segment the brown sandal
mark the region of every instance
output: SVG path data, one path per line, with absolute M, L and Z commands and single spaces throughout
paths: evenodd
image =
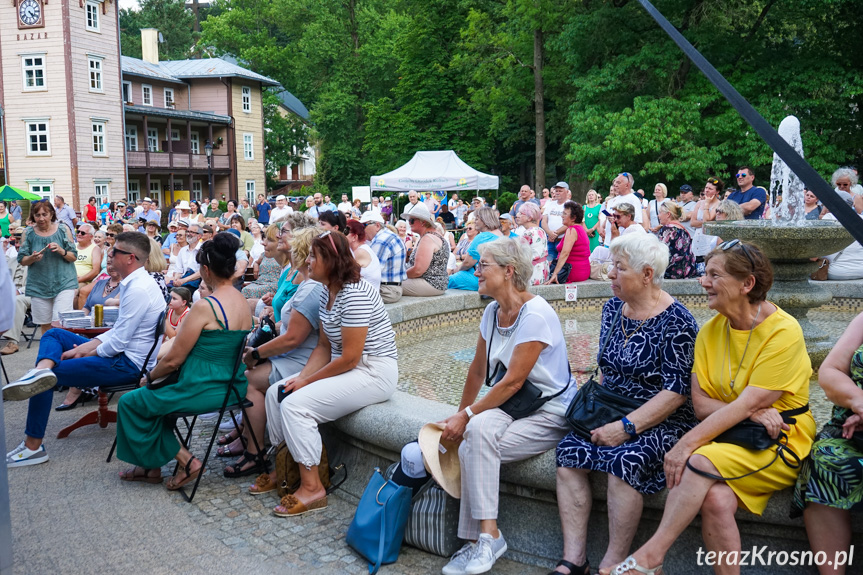
M 302 503 L 296 496 L 288 494 L 281 498 L 280 505 L 274 508 L 273 512 L 276 516 L 283 517 L 290 517 L 302 515 L 311 512 L 326 509 L 328 504 L 326 495 L 323 497 L 307 504 Z
M 120 472 L 119 476 L 121 480 L 131 482 L 143 482 L 153 484 L 157 484 L 162 482 L 161 470 L 157 469 L 148 469 L 138 466 Z M 154 470 L 159 472 L 159 476 L 151 476 L 149 473 Z M 137 473 L 139 469 L 144 473 Z
M 192 456 L 183 468 L 183 471 L 186 476 L 180 480 L 175 476 L 171 477 L 166 484 L 166 489 L 173 491 L 179 490 L 187 484 L 193 481 L 205 470 L 203 465 L 195 471 L 191 471 L 192 462 L 198 458 Z
M 277 490 L 277 483 L 270 479 L 269 473 L 262 473 L 256 478 L 255 483 L 248 488 L 249 493 L 254 496 L 269 493 Z

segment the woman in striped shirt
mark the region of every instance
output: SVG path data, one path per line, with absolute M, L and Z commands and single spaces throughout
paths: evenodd
M 292 495 L 286 495 L 273 512 L 280 516 L 294 516 L 327 507 L 326 493 L 318 474 L 322 445 L 318 424 L 335 420 L 368 405 L 385 401 L 394 393 L 398 378 L 397 355 L 394 332 L 378 290 L 360 277 L 360 268 L 352 255 L 348 241 L 342 233 L 325 231 L 312 242 L 312 250 L 308 258 L 310 278 L 324 284 L 319 309 L 320 333 L 318 343 L 301 372 L 270 387 L 266 395 L 267 419 L 271 426 L 271 437 L 275 442 L 283 438 L 293 457 L 300 465 L 301 487 Z M 280 391 L 285 398 L 279 403 Z

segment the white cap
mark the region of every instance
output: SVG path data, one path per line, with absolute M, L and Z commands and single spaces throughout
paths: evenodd
M 152 202 L 152 199 L 148 197 L 144 197 L 142 201 L 147 202 Z
M 375 222 L 384 225 L 385 223 L 382 217 L 378 211 L 370 210 L 363 213 L 360 219 L 360 223 L 366 224 L 364 223 Z
M 281 194 L 276 197 L 277 202 L 279 200 L 286 200 L 286 196 Z
M 405 445 L 401 452 L 401 468 L 403 473 L 409 477 L 414 479 L 426 477 L 427 473 L 425 469 L 422 452 L 418 442 L 414 441 Z

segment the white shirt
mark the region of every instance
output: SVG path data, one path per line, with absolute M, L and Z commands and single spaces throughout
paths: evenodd
M 403 213 L 409 214 L 410 213 L 420 205 L 420 204 L 419 200 L 416 204 L 409 202 L 406 204 Z M 433 213 L 433 210 L 430 209 L 430 212 Z
M 15 305 L 15 288 L 12 281 L 12 277 L 7 266 L 5 258 L 0 258 L 0 333 L 10 329 L 13 325 L 16 306 Z
M 198 249 L 196 245 L 193 249 L 189 244 L 180 250 L 176 257 L 177 261 L 176 268 L 182 276 L 189 268 L 195 272 L 199 271 L 200 265 L 196 262 Z
M 153 345 L 155 328 L 159 316 L 166 307 L 164 296 L 155 281 L 143 267 L 137 269 L 120 282 L 119 309 L 119 316 L 113 328 L 96 338 L 102 342 L 96 349 L 97 355 L 104 358 L 114 357 L 122 353 L 139 368 L 143 366 L 146 357 Z M 149 369 L 155 364 L 158 351 L 158 345 L 145 368 Z
M 371 261 L 368 266 L 360 268 L 361 278 L 370 283 L 376 290 L 380 290 L 381 278 L 381 263 L 375 251 L 371 249 L 368 245 L 364 243 L 357 248 L 366 252 L 371 256 Z
M 686 228 L 690 235 L 694 235 L 694 229 L 691 225 L 689 218 L 695 209 L 697 202 L 694 200 L 689 200 L 691 201 L 681 203 L 681 206 L 683 213 L 681 220 L 682 225 Z
M 548 229 L 553 231 L 557 230 L 563 226 L 562 220 L 562 216 L 565 202 L 560 204 L 555 201 L 548 201 L 543 209 L 543 215 L 547 217 L 547 225 Z
M 370 204 L 367 209 L 366 211 L 373 212 L 377 212 L 378 214 L 382 213 L 379 205 L 375 206 L 374 204 Z
M 349 215 L 351 213 L 352 209 L 352 204 L 349 202 L 341 202 L 340 204 L 339 202 L 337 209 L 341 212 Z
M 633 233 L 638 234 L 640 233 L 645 234 L 647 233 L 643 226 L 634 222 L 632 222 L 629 227 L 625 228 L 621 231 L 620 236 Z
M 293 213 L 293 209 L 289 206 L 286 206 L 282 208 L 277 207 L 272 209 L 270 215 L 270 222 L 274 222 L 288 215 L 289 214 Z
M 643 215 L 641 200 L 633 193 L 631 192 L 623 196 L 617 196 L 608 199 L 606 209 L 613 214 L 615 207 L 623 203 L 628 203 L 633 206 L 635 214 L 633 222 L 640 225 L 637 227 L 642 227 Z M 605 229 L 605 245 L 608 246 L 611 241 L 611 232 L 612 222 L 607 218 Z

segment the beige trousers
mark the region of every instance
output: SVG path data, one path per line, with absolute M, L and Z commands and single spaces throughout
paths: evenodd
M 398 302 L 401 299 L 403 291 L 401 285 L 398 286 L 394 285 L 382 285 L 380 287 L 380 293 L 382 300 L 385 304 Z
M 402 282 L 402 295 L 407 296 L 418 296 L 422 297 L 431 296 L 438 296 L 443 294 L 446 290 L 439 290 L 430 285 L 425 279 L 419 278 L 411 278 Z

